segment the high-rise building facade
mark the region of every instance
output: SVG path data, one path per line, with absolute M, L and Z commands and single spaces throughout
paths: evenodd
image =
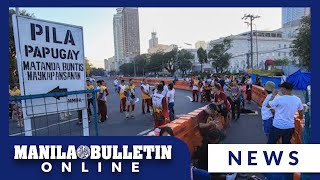
M 115 66 L 116 70 L 118 70 L 120 66 L 124 61 L 124 41 L 123 22 L 123 16 L 122 12 L 123 8 L 117 8 L 117 14 L 114 15 L 113 20 L 113 25 L 114 43 L 114 50 Z
M 115 59 L 115 66 L 117 71 L 118 71 L 121 64 L 130 62 L 135 56 L 140 54 L 140 42 L 139 23 L 139 19 L 138 8 L 117 8 L 117 14 L 114 15 L 113 23 L 114 27 L 114 37 Z
M 301 19 L 305 16 L 310 16 L 310 8 L 305 8 L 301 7 L 303 8 L 282 8 L 282 28 L 279 30 L 283 32 L 283 36 L 287 38 L 295 38 L 298 33 L 298 29 L 301 23 L 300 24 Z
M 156 32 L 152 32 L 151 35 L 151 39 L 149 41 L 149 49 L 153 48 L 158 46 L 158 39 L 156 35 L 158 34 Z
M 294 21 L 299 20 L 305 15 L 305 8 L 282 8 L 282 26 L 286 26 L 285 25 Z

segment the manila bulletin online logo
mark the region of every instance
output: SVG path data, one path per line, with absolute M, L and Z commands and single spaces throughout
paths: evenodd
M 87 159 L 90 155 L 90 148 L 88 146 L 82 145 L 78 147 L 77 150 L 77 154 L 78 158 L 83 159 Z
M 61 145 L 14 145 L 14 160 L 37 160 L 41 162 L 41 170 L 46 173 L 51 172 L 53 168 L 58 168 L 63 173 L 69 173 L 76 168 L 80 168 L 82 173 L 97 172 L 102 173 L 100 172 L 108 170 L 114 173 L 121 173 L 123 169 L 130 168 L 131 172 L 140 172 L 140 162 L 134 160 L 141 160 L 145 159 L 150 160 L 171 160 L 172 145 L 120 145 L 81 145 L 77 147 L 74 145 L 69 145 L 65 148 Z M 126 163 L 122 164 L 121 160 L 126 160 Z M 78 159 L 80 161 L 70 161 Z M 58 161 L 59 166 L 55 166 Z M 99 160 L 97 161 L 87 161 L 90 160 Z M 130 164 L 128 160 L 132 160 Z M 53 166 L 53 161 L 55 165 Z

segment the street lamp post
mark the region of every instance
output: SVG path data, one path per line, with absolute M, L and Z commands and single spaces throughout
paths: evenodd
M 245 14 L 243 18 L 242 19 L 248 20 L 246 19 L 250 18 L 250 24 L 249 22 L 250 26 L 250 34 L 251 50 L 250 54 L 251 58 L 251 67 L 253 70 L 253 31 L 252 27 L 253 23 L 253 20 L 257 18 L 260 18 L 260 16 L 248 15 Z
M 254 24 L 255 28 L 256 36 L 256 49 L 257 63 L 257 69 L 259 65 L 259 59 L 258 46 L 258 33 L 256 24 Z

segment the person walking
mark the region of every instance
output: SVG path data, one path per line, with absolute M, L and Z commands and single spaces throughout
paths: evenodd
M 121 84 L 118 87 L 118 91 L 117 91 L 120 97 L 120 113 L 125 112 L 126 110 L 126 101 L 125 90 L 126 86 L 125 84 L 125 80 L 121 80 Z
M 134 117 L 133 112 L 135 108 L 135 99 L 136 101 L 135 92 L 135 86 L 133 84 L 132 79 L 129 79 L 129 84 L 125 87 L 126 103 L 127 107 L 126 112 L 126 118 L 132 117 L 130 118 L 133 118 Z M 131 113 L 130 110 L 130 105 L 131 107 Z
M 234 120 L 238 120 L 240 117 L 240 111 L 241 113 L 240 106 L 240 100 L 241 90 L 239 86 L 238 85 L 237 81 L 233 81 L 231 86 L 231 90 L 230 95 L 231 103 L 232 119 Z M 235 117 L 235 113 L 237 110 L 237 117 Z
M 168 106 L 169 112 L 170 121 L 173 121 L 174 119 L 174 106 L 175 92 L 173 86 L 174 86 L 171 82 L 168 86 L 169 92 L 168 90 L 167 97 L 168 101 L 166 102 L 168 102 Z
M 299 118 L 303 119 L 303 106 L 300 98 L 292 94 L 293 86 L 290 82 L 285 82 L 280 84 L 282 96 L 275 97 L 279 91 L 274 90 L 270 99 L 267 105 L 267 107 L 275 110 L 275 113 L 271 129 L 270 130 L 268 141 L 268 144 L 276 144 L 281 137 L 282 139 L 282 144 L 290 144 L 290 141 L 294 132 L 294 126 L 295 128 L 294 119 L 295 114 L 298 110 Z
M 99 122 L 103 122 L 106 121 L 107 113 L 106 100 L 107 92 L 103 85 L 103 81 L 102 80 L 99 80 L 98 82 L 97 80 L 97 84 L 100 89 L 99 94 L 97 98 L 98 102 L 98 110 L 99 118 Z
M 152 102 L 154 123 L 154 128 L 157 128 L 165 124 L 169 121 L 168 106 L 166 98 L 162 93 L 163 89 L 163 85 L 162 84 L 158 84 L 157 87 L 157 91 L 153 94 L 152 98 Z
M 140 89 L 141 87 L 142 97 L 142 113 L 145 114 L 145 104 L 147 104 L 147 113 L 150 113 L 150 108 L 149 110 L 150 106 L 152 109 L 152 105 L 150 91 L 150 85 L 146 83 L 145 79 L 143 79 L 142 82 Z
M 198 103 L 199 93 L 199 81 L 197 76 L 195 76 L 195 77 L 192 84 L 192 93 L 193 99 L 192 103 L 193 102 L 197 101 Z
M 93 97 L 92 93 L 88 93 L 86 94 L 87 98 L 87 104 L 88 118 L 89 124 L 91 121 L 90 115 L 91 117 L 92 115 L 91 109 L 90 106 L 91 103 L 93 107 Z M 78 120 L 77 124 L 80 125 L 82 124 L 83 117 L 82 116 L 82 110 L 78 110 L 77 112 L 78 116 Z M 94 88 L 94 87 L 91 82 L 90 80 L 86 80 L 86 89 L 89 90 L 93 90 Z
M 114 89 L 116 93 L 118 89 L 118 80 L 119 79 L 115 78 L 114 83 Z
M 252 96 L 252 79 L 250 75 L 248 74 L 245 81 L 246 87 L 246 92 L 247 96 L 248 104 L 251 104 Z
M 262 120 L 263 130 L 266 136 L 268 137 L 269 135 L 270 129 L 272 126 L 274 115 L 274 109 L 268 108 L 267 105 L 270 100 L 272 96 L 272 92 L 274 91 L 275 87 L 275 83 L 271 82 L 273 81 L 269 81 L 265 84 L 264 88 L 267 94 L 268 94 L 262 104 L 261 111 Z
M 93 94 L 91 93 L 87 93 L 87 105 L 89 120 L 89 122 L 91 122 L 91 118 L 90 117 L 92 116 L 92 112 L 90 106 L 91 104 L 93 107 Z M 87 84 L 86 89 L 89 90 L 94 90 L 94 86 L 93 86 L 91 81 L 89 80 L 86 81 Z

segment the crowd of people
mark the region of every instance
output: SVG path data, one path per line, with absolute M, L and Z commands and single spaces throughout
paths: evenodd
M 141 108 L 142 110 L 142 114 L 151 114 L 154 120 L 154 128 L 157 128 L 175 119 L 174 110 L 175 91 L 173 83 L 166 85 L 164 81 L 162 81 L 158 84 L 151 88 L 144 78 L 140 83 L 140 89 L 142 100 L 142 104 Z M 125 80 L 121 80 L 119 85 L 117 78 L 114 81 L 114 87 L 115 91 L 119 94 L 120 102 L 120 113 L 125 113 L 125 118 L 134 118 L 133 113 L 135 109 L 136 97 L 136 88 L 131 78 L 127 83 Z
M 212 103 L 216 105 L 220 114 L 225 118 L 225 121 L 238 120 L 240 117 L 241 110 L 244 109 L 245 104 L 244 93 L 246 93 L 247 100 L 249 104 L 251 104 L 252 84 L 252 79 L 250 75 L 246 74 L 247 75 L 231 76 L 224 75 L 222 76 L 208 76 L 204 78 L 198 78 L 197 76 L 193 76 L 188 80 L 192 89 L 192 95 L 193 99 L 192 102 L 199 102 L 199 95 L 200 97 L 200 102 Z M 258 81 L 255 83 L 260 83 L 261 86 L 261 81 L 258 76 Z
M 209 104 L 205 110 L 208 115 L 206 121 L 198 123 L 198 128 L 203 140 L 202 146 L 198 148 L 193 157 L 193 163 L 191 167 L 193 177 L 199 176 L 206 177 L 213 177 L 219 179 L 234 179 L 237 174 L 218 174 L 210 175 L 208 172 L 208 144 L 213 144 L 222 143 L 226 134 L 226 130 L 231 123 L 231 120 L 237 121 L 240 117 L 241 109 L 243 109 L 245 104 L 244 93 L 246 94 L 247 102 L 251 104 L 252 89 L 252 85 L 263 86 L 260 77 L 256 76 L 254 84 L 250 75 L 246 74 L 237 76 L 208 76 L 204 78 L 200 78 L 193 76 L 189 80 L 192 91 L 192 102 L 205 102 Z M 300 99 L 292 93 L 293 88 L 292 84 L 283 79 L 279 86 L 281 94 L 278 91 L 274 82 L 269 81 L 264 84 L 264 89 L 267 95 L 262 104 L 261 111 L 261 115 L 263 131 L 266 135 L 268 144 L 277 144 L 281 138 L 283 144 L 289 144 L 295 129 L 294 116 L 297 111 L 302 120 L 304 108 Z M 152 115 L 154 122 L 154 128 L 159 130 L 161 136 L 174 136 L 172 129 L 163 125 L 175 119 L 175 112 L 174 108 L 175 98 L 175 94 L 174 83 L 165 84 L 164 80 L 154 86 L 149 85 L 144 78 L 140 83 L 141 103 L 141 110 L 142 114 L 148 114 Z M 128 82 L 121 80 L 115 79 L 113 83 L 115 92 L 119 95 L 120 113 L 124 113 L 126 119 L 134 118 L 135 105 L 137 101 L 136 94 L 136 87 L 130 78 Z M 97 84 L 98 88 L 97 99 L 99 122 L 104 122 L 108 119 L 107 110 L 107 97 L 109 93 L 106 82 L 98 79 Z M 23 127 L 23 123 L 21 109 L 21 103 L 17 102 L 10 102 L 12 113 L 11 117 L 16 120 L 19 127 Z M 91 106 L 93 106 L 93 94 L 88 92 L 87 97 L 89 122 L 92 115 Z M 21 96 L 18 86 L 14 86 L 9 90 L 10 96 Z M 86 90 L 94 90 L 93 81 L 87 80 Z M 79 110 L 79 124 L 82 124 L 82 114 Z M 224 119 L 224 123 L 219 123 L 221 115 Z M 266 178 L 273 179 L 269 174 L 265 174 Z

